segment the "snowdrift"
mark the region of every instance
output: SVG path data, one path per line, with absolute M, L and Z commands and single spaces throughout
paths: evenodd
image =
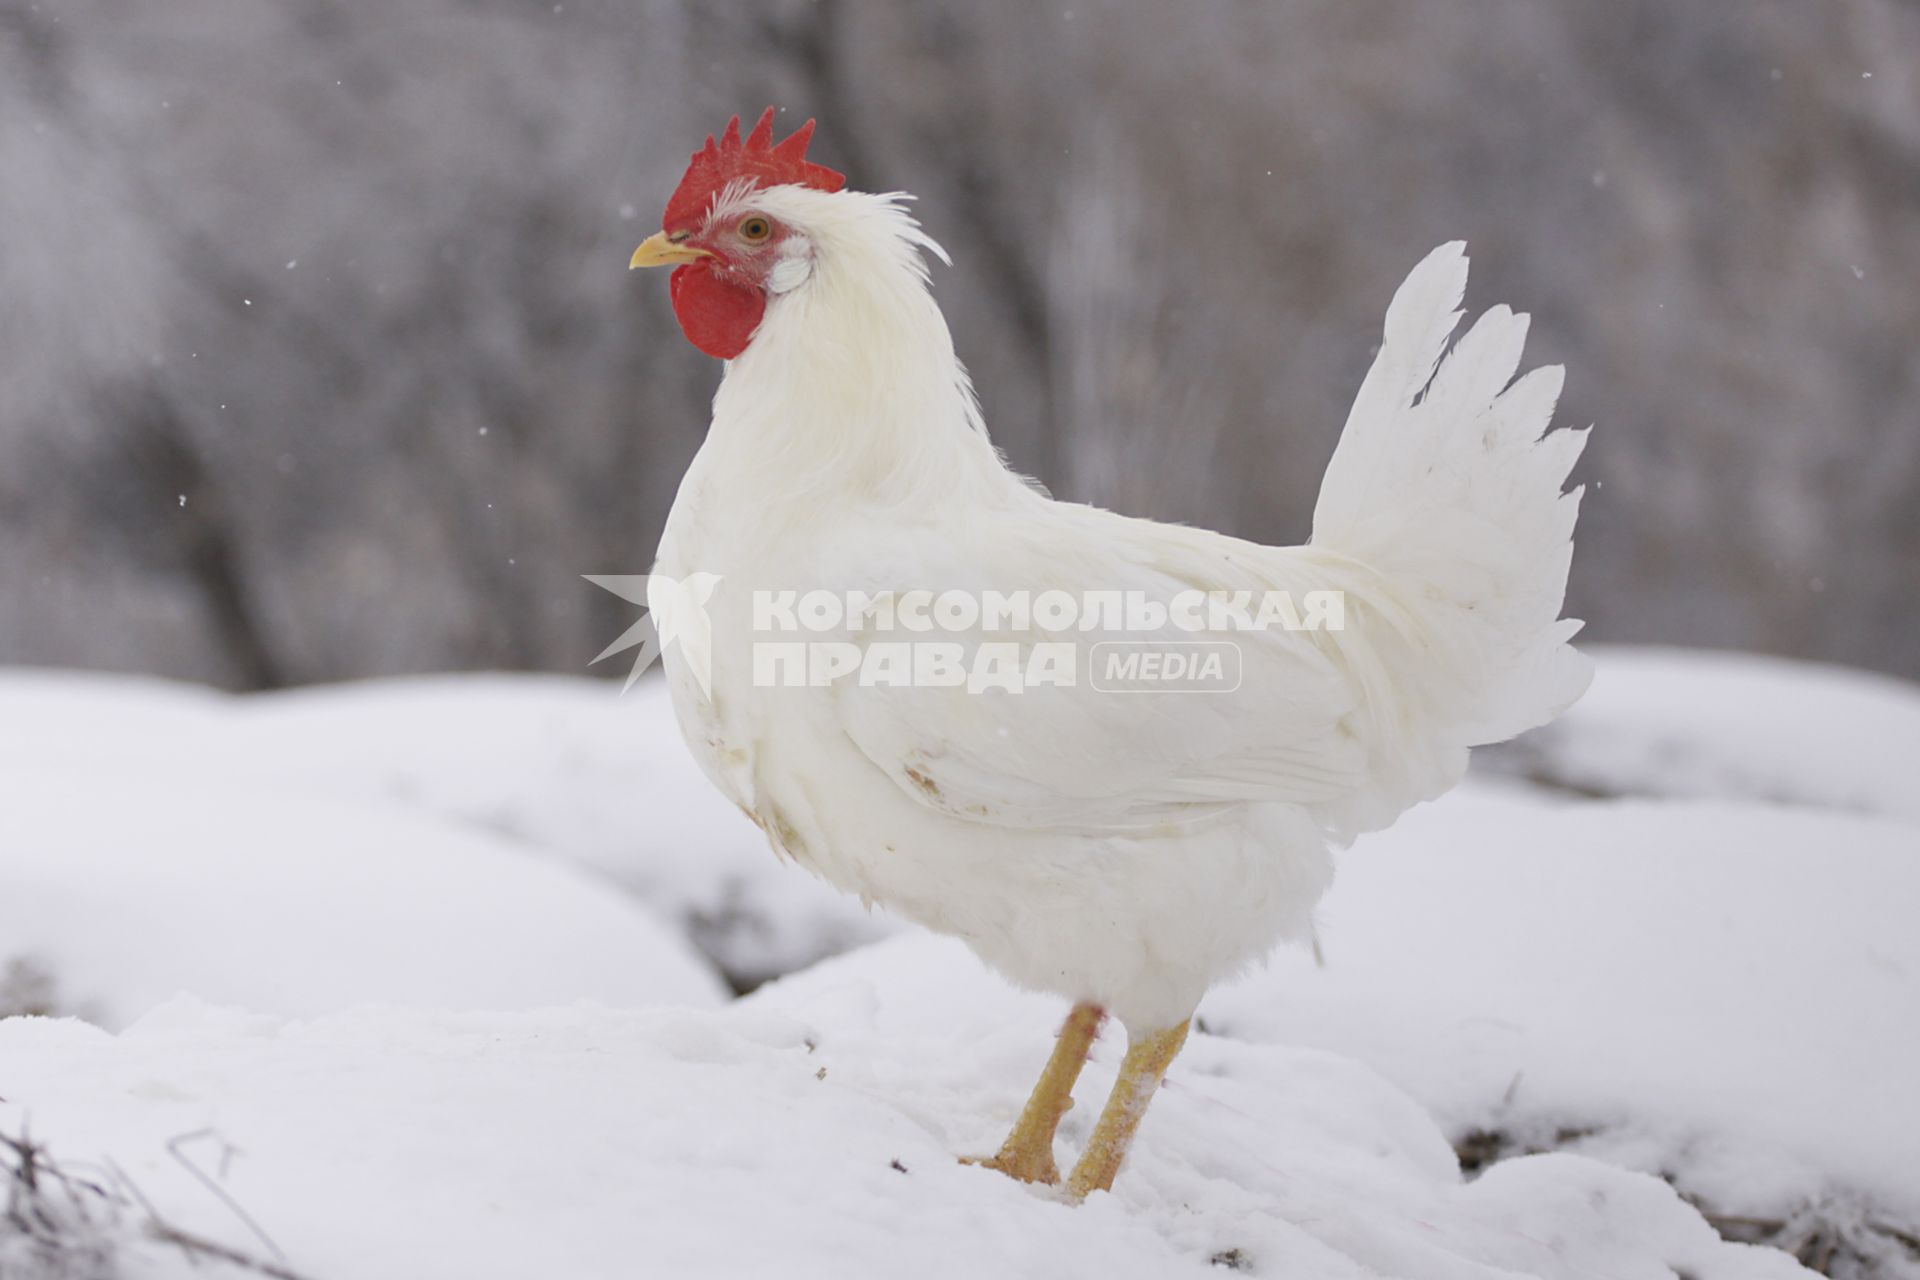
M 1084 1275 L 1776 1277 L 1804 1274 L 1789 1253 L 1722 1238 L 1765 1238 L 1838 1275 L 1914 1276 L 1920 1220 L 1920 998 L 1920 824 L 1875 759 L 1920 723 L 1909 704 L 1841 674 L 1686 655 L 1604 653 L 1593 715 L 1569 719 L 1552 758 L 1611 761 L 1606 774 L 1481 781 L 1353 848 L 1322 914 L 1321 957 L 1291 952 L 1211 997 L 1116 1189 L 1077 1208 L 956 1160 L 994 1147 L 1020 1106 L 1063 1010 L 989 976 L 962 947 L 869 918 L 768 854 L 758 834 L 697 781 L 653 692 L 547 678 L 448 677 L 239 699 L 138 680 L 0 673 L 0 1014 L 45 1009 L 61 1017 L 0 1017 L 0 1136 L 27 1135 L 122 1201 L 91 1237 L 130 1278 L 245 1273 L 151 1237 L 154 1221 L 307 1277 Z M 1061 1132 L 1063 1158 L 1082 1142 L 1124 1047 L 1108 1032 Z M 1764 692 L 1797 711 L 1812 756 L 1730 709 Z M 41 1280 L 58 1272 L 0 1217 L 0 1275 Z M 1664 773 L 1638 757 L 1656 742 L 1698 766 Z M 1670 799 L 1594 802 L 1576 791 L 1657 790 Z M 716 970 L 741 983 L 788 975 L 730 1001 Z M 1844 766 L 1849 718 L 1860 724 L 1859 767 Z

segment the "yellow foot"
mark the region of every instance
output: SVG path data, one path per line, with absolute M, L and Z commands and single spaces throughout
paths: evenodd
M 1127 1051 L 1117 1080 L 1083 1154 L 1068 1178 L 1067 1193 L 1078 1202 L 1095 1190 L 1110 1190 L 1155 1091 L 1186 1039 L 1189 1023 L 1185 1021 L 1172 1028 L 1150 1034 L 1135 1041 Z
M 1050 1150 L 1021 1152 L 1004 1149 L 992 1157 L 961 1157 L 961 1163 L 995 1170 L 1024 1183 L 1054 1185 L 1060 1181 L 1060 1175 Z
M 1054 1185 L 1061 1179 L 1052 1154 L 1053 1139 L 1061 1117 L 1074 1104 L 1070 1093 L 1105 1017 L 1104 1011 L 1088 1001 L 1074 1006 L 1061 1030 L 1049 1062 L 1008 1138 L 995 1156 L 962 1158 L 962 1163 L 993 1169 L 1023 1182 Z

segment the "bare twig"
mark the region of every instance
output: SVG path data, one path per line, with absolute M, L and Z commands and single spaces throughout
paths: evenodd
M 157 1241 L 179 1247 L 190 1256 L 204 1256 L 276 1280 L 309 1280 L 305 1276 L 281 1264 L 260 1259 L 233 1248 L 190 1233 L 159 1220 L 152 1220 L 145 1227 L 146 1234 Z
M 185 1144 L 219 1134 L 210 1129 L 182 1135 L 167 1144 L 175 1159 L 258 1236 L 275 1257 L 269 1260 L 169 1223 L 136 1183 L 110 1160 L 103 1167 L 107 1177 L 98 1182 L 54 1161 L 43 1146 L 32 1139 L 24 1123 L 18 1136 L 0 1133 L 0 1183 L 7 1191 L 0 1203 L 0 1235 L 16 1234 L 60 1264 L 79 1264 L 87 1275 L 106 1274 L 117 1249 L 132 1233 L 182 1250 L 191 1261 L 209 1260 L 275 1280 L 307 1280 L 289 1266 L 277 1246 L 229 1195 L 181 1151 Z M 128 1224 L 125 1210 L 137 1209 L 141 1220 Z M 233 1149 L 223 1142 L 223 1160 Z M 59 1274 L 83 1274 L 64 1269 Z
M 265 1260 L 176 1226 L 166 1220 L 153 1203 L 127 1174 L 116 1166 L 110 1166 L 117 1185 L 140 1204 L 148 1219 L 142 1225 L 142 1232 L 150 1239 L 180 1248 L 191 1259 L 203 1257 L 226 1263 L 275 1280 L 309 1280 L 290 1268 L 282 1255 L 278 1261 Z M 231 1199 L 216 1189 L 222 1201 L 259 1234 L 259 1230 Z M 195 1133 L 174 1141 L 188 1140 L 202 1135 Z M 270 1239 L 267 1246 L 279 1252 Z
M 222 1186 L 191 1161 L 181 1149 L 187 1143 L 211 1137 L 221 1144 L 221 1177 L 225 1178 L 230 1158 L 237 1149 L 213 1128 L 204 1128 L 170 1139 L 166 1146 L 175 1160 L 228 1208 L 281 1263 L 287 1262 L 286 1255 L 263 1229 Z

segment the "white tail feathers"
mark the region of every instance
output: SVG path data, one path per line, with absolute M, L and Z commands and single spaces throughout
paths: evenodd
M 1456 782 L 1469 746 L 1497 741 L 1551 719 L 1585 692 L 1590 664 L 1566 643 L 1581 624 L 1560 618 L 1581 491 L 1561 492 L 1587 432 L 1547 429 L 1563 381 L 1560 367 L 1537 368 L 1515 381 L 1529 320 L 1500 305 L 1483 314 L 1442 360 L 1468 277 L 1462 242 L 1434 249 L 1411 273 L 1388 308 L 1383 343 L 1357 397 L 1323 482 L 1315 514 L 1312 546 L 1351 565 L 1350 626 L 1354 599 L 1374 621 L 1366 679 L 1372 725 L 1360 727 L 1388 784 L 1377 800 L 1412 802 Z

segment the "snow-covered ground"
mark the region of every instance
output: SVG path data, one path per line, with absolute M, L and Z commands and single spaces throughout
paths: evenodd
M 994 979 L 960 946 L 869 918 L 767 853 L 759 834 L 698 780 L 654 691 L 548 678 L 450 677 L 239 699 L 136 680 L 0 672 L 0 1011 L 46 1008 L 89 1018 L 0 1017 L 0 1138 L 29 1132 L 59 1164 L 119 1193 L 119 1275 L 241 1274 L 138 1233 L 156 1221 L 308 1277 L 1099 1275 L 1765 1277 L 1803 1274 L 1786 1252 L 1725 1242 L 1684 1194 L 1731 1236 L 1772 1239 L 1835 1275 L 1920 1276 L 1920 1139 L 1920 816 L 1894 774 L 1920 752 L 1920 696 L 1899 683 L 1728 657 L 1607 651 L 1595 695 L 1532 760 L 1605 762 L 1474 784 L 1350 850 L 1323 914 L 1322 965 L 1293 952 L 1210 998 L 1115 1191 L 1077 1208 L 954 1159 L 993 1148 L 1025 1096 L 1062 1010 Z M 1063 1156 L 1082 1141 L 1123 1047 L 1108 1033 L 1062 1131 Z M 7 1217 L 8 1148 L 0 1144 L 0 1277 L 40 1277 Z M 726 1001 L 717 968 L 742 981 L 789 972 L 742 1000 Z M 1615 788 L 1670 797 L 1605 803 L 1571 793 Z
M 1485 755 L 1489 762 L 1541 784 L 1610 796 L 1735 797 L 1920 820 L 1920 788 L 1914 785 L 1914 762 L 1920 759 L 1920 687 L 1885 675 L 1755 655 L 1673 649 L 1593 646 L 1599 667 L 1588 694 L 1558 722 Z
M 370 802 L 409 809 L 532 853 L 557 857 L 617 882 L 686 934 L 729 976 L 747 985 L 888 933 L 888 922 L 769 857 L 765 839 L 707 784 L 672 728 L 663 685 L 649 680 L 622 697 L 604 681 L 534 676 L 454 676 L 336 686 L 238 698 L 195 687 L 131 678 L 0 670 L 0 787 L 22 767 L 63 771 L 81 780 L 151 779 L 171 787 L 216 788 L 236 798 L 293 793 L 304 803 Z M 230 815 L 230 830 L 266 834 Z
M 378 1001 L 435 1008 L 528 1009 L 589 998 L 623 1005 L 661 1001 L 709 1008 L 729 994 L 708 963 L 653 911 L 563 862 L 536 859 L 486 831 L 455 826 L 391 804 L 326 800 L 235 786 L 232 779 L 97 778 L 65 769 L 13 765 L 0 774 L 0 964 L 45 975 L 48 1003 L 117 1030 L 180 991 L 262 1013 L 306 1016 Z
M 316 1277 L 809 1277 L 1204 1276 L 1217 1257 L 1259 1276 L 1619 1276 L 1788 1277 L 1797 1271 L 1784 1255 L 1726 1244 L 1659 1181 L 1560 1155 L 1507 1162 L 1475 1183 L 1462 1182 L 1443 1134 L 1417 1103 L 1361 1063 L 1326 1052 L 1195 1037 L 1176 1087 L 1165 1090 L 1119 1191 L 1076 1209 L 953 1157 L 993 1149 L 1046 1049 L 1056 1010 L 1007 992 L 939 947 L 882 945 L 720 1012 L 579 1006 L 522 1014 L 423 1014 L 365 1007 L 297 1024 L 176 1000 L 118 1039 L 77 1023 L 0 1023 L 8 1096 L 30 1100 L 36 1131 L 71 1157 L 110 1151 L 171 1224 L 261 1249 L 170 1153 L 169 1140 L 210 1127 L 240 1148 L 222 1184 L 297 1265 Z M 135 1275 L 191 1274 L 175 1251 L 148 1246 Z M 220 1145 L 209 1138 L 184 1151 L 202 1169 L 219 1166 Z M 1110 1044 L 1082 1088 L 1112 1083 Z

